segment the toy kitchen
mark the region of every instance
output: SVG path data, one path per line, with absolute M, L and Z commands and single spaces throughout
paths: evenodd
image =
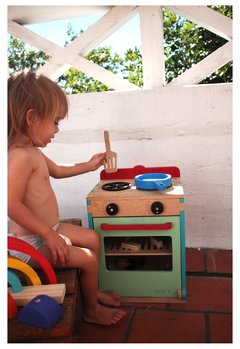
M 132 168 L 122 168 L 113 173 L 107 173 L 104 169 L 100 174 L 100 181 L 86 197 L 89 227 L 98 232 L 101 242 L 101 250 L 99 268 L 99 288 L 106 291 L 113 290 L 119 293 L 123 302 L 181 303 L 186 301 L 186 274 L 185 251 L 184 194 L 180 179 L 180 171 L 178 167 L 145 167 L 140 165 Z

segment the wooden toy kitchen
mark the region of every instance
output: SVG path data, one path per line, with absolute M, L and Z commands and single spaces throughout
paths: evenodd
M 178 167 L 155 167 L 147 168 L 140 165 L 133 168 L 122 168 L 113 173 L 107 173 L 104 169 L 100 174 L 100 181 L 87 196 L 86 200 L 87 204 L 89 227 L 98 232 L 101 242 L 101 249 L 99 271 L 99 288 L 103 290 L 115 290 L 120 294 L 123 302 L 156 302 L 177 303 L 186 301 L 186 275 L 185 252 L 184 194 L 180 179 L 180 171 Z

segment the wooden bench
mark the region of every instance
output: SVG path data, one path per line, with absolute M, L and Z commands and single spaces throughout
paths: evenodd
M 59 283 L 66 283 L 66 293 L 64 301 L 62 305 L 63 306 L 64 314 L 63 318 L 51 329 L 44 329 L 19 323 L 16 318 L 8 321 L 8 342 L 11 343 L 18 342 L 39 343 L 44 342 L 51 343 L 78 342 L 79 325 L 81 318 L 81 303 L 79 277 L 77 269 L 69 269 L 61 270 L 60 269 L 56 271 L 57 278 Z

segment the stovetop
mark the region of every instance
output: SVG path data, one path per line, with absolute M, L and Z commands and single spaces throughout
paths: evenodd
M 87 206 L 88 214 L 94 217 L 137 217 L 160 216 L 172 216 L 179 215 L 184 209 L 184 193 L 180 177 L 180 172 L 178 168 L 174 167 L 145 168 L 141 166 L 137 166 L 132 169 L 118 169 L 117 174 L 112 173 L 110 178 L 103 172 L 100 177 L 101 179 L 95 186 L 87 196 Z M 146 190 L 136 188 L 135 183 L 135 176 L 144 173 L 157 173 L 169 173 L 172 177 L 171 186 L 164 190 Z M 123 175 L 129 173 L 129 177 Z M 105 190 L 106 188 L 111 190 Z
M 145 190 L 137 189 L 134 183 L 134 179 L 126 179 L 118 181 L 114 180 L 100 180 L 97 184 L 88 195 L 88 198 L 100 197 L 104 199 L 116 197 L 123 198 L 130 198 L 134 199 L 146 197 L 147 198 L 151 197 L 152 198 L 178 198 L 183 197 L 184 193 L 183 192 L 183 188 L 181 184 L 180 178 L 172 178 L 172 186 L 164 190 Z

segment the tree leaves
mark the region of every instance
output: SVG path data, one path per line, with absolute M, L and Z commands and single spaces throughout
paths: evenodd
M 165 80 L 168 83 L 195 64 L 224 44 L 226 40 L 207 30 L 185 19 L 166 9 L 163 10 L 164 31 L 165 72 Z M 87 54 L 85 58 L 116 74 L 121 76 L 129 81 L 139 87 L 143 86 L 142 57 L 140 48 L 136 47 L 127 49 L 124 58 L 117 53 L 113 51 L 110 46 L 96 48 Z M 27 68 L 36 70 L 48 60 L 50 56 L 43 52 L 28 45 L 14 37 L 10 36 L 8 49 L 9 69 L 10 73 Z M 60 76 L 58 81 L 67 94 L 108 91 L 113 90 L 101 82 L 96 80 L 73 67 Z M 209 83 L 232 82 L 232 62 L 230 62 L 209 76 L 200 83 Z M 232 18 L 232 6 L 209 6 L 213 9 L 223 14 Z M 65 46 L 72 41 L 83 32 L 81 29 L 76 34 L 69 23 L 67 34 L 67 38 L 65 42 Z
M 9 73 L 11 74 L 12 72 L 27 69 L 31 69 L 36 70 L 48 60 L 50 56 L 47 54 L 37 49 L 32 47 L 20 40 L 12 36 L 10 36 L 8 51 L 8 55 Z

